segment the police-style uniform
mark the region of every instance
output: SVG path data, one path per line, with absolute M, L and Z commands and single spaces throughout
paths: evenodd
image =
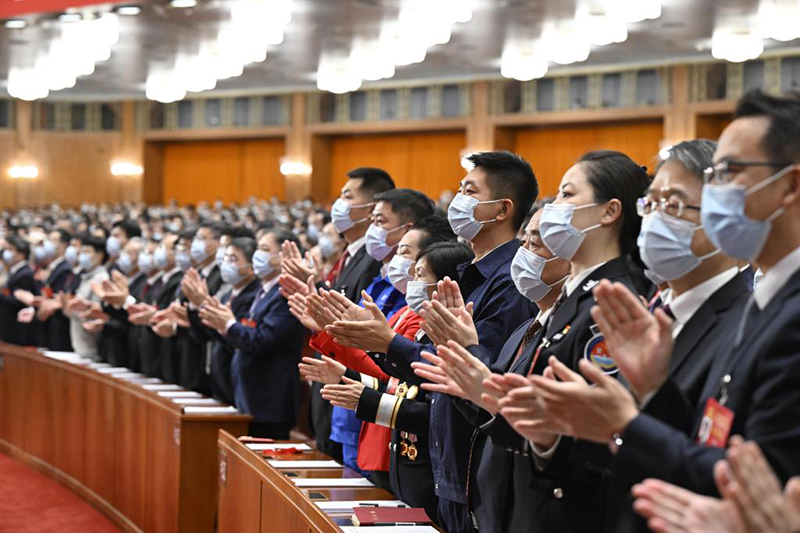
M 535 459 L 529 443 L 510 426 L 502 416 L 490 417 L 485 413 L 474 439 L 470 467 L 469 499 L 472 512 L 480 532 L 539 531 L 577 532 L 615 530 L 604 526 L 609 504 L 609 469 L 611 458 L 607 447 L 562 436 L 550 460 Z M 552 308 L 544 326 L 520 349 L 526 334 L 537 321 L 529 320 L 514 332 L 502 350 L 495 371 L 528 375 L 533 372 L 540 375 L 548 364 L 549 357 L 553 356 L 577 372 L 579 360 L 586 359 L 600 367 L 607 374 L 616 375 L 617 370 L 605 347 L 604 338 L 590 316 L 590 312 L 595 303 L 592 290 L 602 279 L 622 283 L 633 290 L 627 259 L 619 257 L 583 273 L 567 283 L 561 296 Z M 481 346 L 469 347 L 472 354 L 480 357 Z

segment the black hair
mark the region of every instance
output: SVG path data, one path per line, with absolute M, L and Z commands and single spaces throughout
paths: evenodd
M 359 190 L 365 192 L 368 196 L 373 197 L 381 193 L 395 188 L 394 182 L 389 174 L 385 171 L 381 169 L 372 167 L 359 167 L 348 172 L 347 177 L 351 179 L 360 179 Z
M 464 243 L 456 242 L 439 242 L 430 245 L 421 250 L 416 259 L 418 261 L 425 257 L 428 266 L 439 281 L 447 277 L 453 280 L 459 280 L 458 266 L 471 261 L 474 259 L 474 252 L 470 246 Z
M 777 96 L 769 95 L 759 90 L 748 91 L 739 101 L 734 114 L 735 118 L 755 117 L 762 116 L 770 119 L 769 127 L 761 142 L 761 148 L 776 162 L 788 164 L 800 161 L 800 94 L 794 93 L 784 96 Z
M 25 261 L 29 259 L 30 253 L 30 246 L 28 242 L 24 239 L 16 235 L 10 235 L 6 240 L 7 244 L 15 249 L 24 256 Z
M 297 246 L 302 255 L 303 249 L 302 245 L 296 235 L 290 231 L 280 227 L 274 227 L 267 230 L 265 234 L 272 234 L 275 238 L 279 246 L 283 244 L 283 242 L 287 241 L 291 241 Z
M 90 234 L 86 234 L 81 237 L 81 244 L 93 248 L 97 253 L 101 254 L 102 258 L 100 263 L 103 264 L 107 261 L 108 257 L 106 250 L 105 240 Z
M 211 231 L 213 238 L 218 240 L 223 234 L 228 227 L 228 226 L 222 223 L 210 221 L 203 221 L 198 225 L 198 229 L 205 228 L 209 229 Z
M 255 239 L 255 233 L 247 227 L 241 226 L 229 226 L 223 230 L 222 235 L 225 236 L 225 235 L 229 236 L 233 239 L 241 237 L 247 237 Z
M 178 234 L 179 236 L 179 240 L 185 240 L 192 241 L 197 231 L 195 228 L 189 228 L 191 229 L 187 229 L 180 231 Z
M 404 188 L 399 188 L 386 191 L 374 196 L 375 202 L 381 202 L 388 203 L 391 207 L 392 211 L 398 216 L 402 224 L 410 223 L 413 224 L 424 218 L 432 215 L 434 211 L 434 202 L 424 194 L 415 190 Z
M 142 233 L 139 225 L 132 221 L 127 219 L 123 219 L 116 222 L 112 225 L 112 229 L 117 227 L 121 228 L 126 235 L 128 239 L 135 237 L 140 237 Z
M 644 167 L 637 164 L 629 157 L 621 152 L 608 150 L 599 150 L 586 153 L 578 161 L 585 171 L 588 181 L 592 188 L 595 202 L 602 203 L 615 199 L 620 201 L 622 208 L 618 226 L 618 242 L 622 254 L 630 257 L 637 266 L 644 267 L 640 257 L 637 242 L 642 220 L 638 214 L 636 206 L 638 199 L 644 195 L 650 184 L 650 180 Z
M 447 218 L 435 214 L 426 217 L 418 221 L 412 229 L 420 231 L 424 233 L 419 244 L 421 250 L 435 243 L 442 242 L 457 242 L 457 236 L 452 230 Z
M 666 162 L 675 162 L 679 163 L 688 171 L 700 180 L 704 180 L 704 171 L 713 164 L 713 156 L 717 146 L 716 142 L 706 139 L 695 139 L 697 140 L 684 141 L 668 148 L 666 157 L 661 160 L 656 167 L 656 173 Z
M 515 230 L 519 230 L 538 195 L 539 191 L 538 183 L 530 164 L 520 156 L 507 151 L 492 151 L 472 154 L 467 158 L 476 168 L 482 169 L 486 176 L 488 186 L 495 200 L 508 198 L 514 203 L 514 210 L 512 222 Z
M 68 244 L 72 238 L 72 234 L 68 231 L 62 228 L 56 228 L 51 231 L 58 233 L 59 237 L 59 241 L 62 243 Z
M 252 258 L 257 248 L 257 244 L 255 238 L 249 237 L 237 237 L 232 239 L 228 246 L 232 246 L 241 251 L 248 263 L 252 263 Z

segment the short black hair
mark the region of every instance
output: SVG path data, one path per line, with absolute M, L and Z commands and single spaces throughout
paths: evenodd
M 126 235 L 128 239 L 135 237 L 140 237 L 142 233 L 139 225 L 132 221 L 127 219 L 123 219 L 116 222 L 112 225 L 112 229 L 117 227 L 121 228 Z
M 679 163 L 688 171 L 703 182 L 704 178 L 704 171 L 713 164 L 713 156 L 717 146 L 716 142 L 706 139 L 695 139 L 697 140 L 684 141 L 668 148 L 666 157 L 660 160 L 656 168 L 656 173 L 666 162 L 675 162 Z
M 179 240 L 185 240 L 192 241 L 197 231 L 195 228 L 189 228 L 191 229 L 186 229 L 179 232 Z
M 402 188 L 385 191 L 374 196 L 375 202 L 381 202 L 388 203 L 391 207 L 392 211 L 398 216 L 402 224 L 410 223 L 414 224 L 418 221 L 426 217 L 431 216 L 434 212 L 434 202 L 423 193 L 412 189 Z
M 303 254 L 303 249 L 302 245 L 296 235 L 290 231 L 286 229 L 277 226 L 268 229 L 265 234 L 272 234 L 277 241 L 279 246 L 283 244 L 286 241 L 290 241 L 294 243 Z
M 747 93 L 739 100 L 734 114 L 734 118 L 756 117 L 761 116 L 771 119 L 767 132 L 761 142 L 761 147 L 774 161 L 789 164 L 800 161 L 800 93 L 791 93 L 785 96 L 777 96 L 769 95 L 760 90 L 752 90 Z
M 459 280 L 458 266 L 471 261 L 475 258 L 474 252 L 470 246 L 464 243 L 456 242 L 439 242 L 428 246 L 420 251 L 416 259 L 418 261 L 425 258 L 428 266 L 437 278 L 437 280 L 441 280 L 445 277 L 449 277 L 453 280 Z
M 538 183 L 530 164 L 519 155 L 506 151 L 477 152 L 469 156 L 468 160 L 473 164 L 475 169 L 481 168 L 486 176 L 488 185 L 495 200 L 508 198 L 514 203 L 514 212 L 512 222 L 515 230 L 519 230 L 538 195 L 539 191 Z
M 30 246 L 28 242 L 24 239 L 16 235 L 10 235 L 6 240 L 7 244 L 15 249 L 24 256 L 25 261 L 29 259 L 30 253 Z
M 640 258 L 637 242 L 642 220 L 637 211 L 636 203 L 646 192 L 651 182 L 645 168 L 635 162 L 624 153 L 610 150 L 599 150 L 586 153 L 577 162 L 583 166 L 589 183 L 592 188 L 595 202 L 602 203 L 615 199 L 620 201 L 622 208 L 619 224 L 618 241 L 622 255 L 628 255 L 639 267 L 645 267 Z
M 359 190 L 364 192 L 373 197 L 381 193 L 395 188 L 395 183 L 389 174 L 385 171 L 381 169 L 372 167 L 359 167 L 348 172 L 347 177 L 351 179 L 361 179 Z
M 243 226 L 227 226 L 222 232 L 221 236 L 229 236 L 233 239 L 240 237 L 247 237 L 255 239 L 255 233 L 247 227 Z
M 426 217 L 418 221 L 412 229 L 420 231 L 424 233 L 419 244 L 420 250 L 426 248 L 434 243 L 443 242 L 457 242 L 457 237 L 450 225 L 446 217 L 434 214 Z
M 237 237 L 232 239 L 228 246 L 232 246 L 241 251 L 248 263 L 252 263 L 252 258 L 257 248 L 257 244 L 255 238 L 249 237 Z
M 222 236 L 224 231 L 226 230 L 228 226 L 222 223 L 210 221 L 203 221 L 198 225 L 197 229 L 206 228 L 210 230 L 214 239 L 218 239 Z
M 62 228 L 56 228 L 52 231 L 58 233 L 59 237 L 59 242 L 68 244 L 72 238 L 72 234 L 68 231 Z
M 84 246 L 89 246 L 102 255 L 101 264 L 107 262 L 108 256 L 106 249 L 106 245 L 104 240 L 91 234 L 87 234 L 82 236 L 81 237 L 81 244 Z

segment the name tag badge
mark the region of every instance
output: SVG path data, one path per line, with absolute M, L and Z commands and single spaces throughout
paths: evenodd
M 251 328 L 255 328 L 256 326 L 256 321 L 251 318 L 243 318 L 242 317 L 241 322 L 244 326 Z
M 49 299 L 53 297 L 53 290 L 51 287 L 47 286 L 42 289 L 42 293 L 44 297 Z
M 725 448 L 729 438 L 734 418 L 734 412 L 721 404 L 715 398 L 709 398 L 707 401 L 697 438 L 697 443 L 702 445 L 721 448 Z

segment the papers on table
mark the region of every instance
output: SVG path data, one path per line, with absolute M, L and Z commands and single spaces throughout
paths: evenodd
M 153 391 L 179 390 L 182 390 L 182 387 L 176 384 L 164 384 L 158 383 L 160 384 L 147 384 L 143 385 L 143 389 Z
M 114 373 L 113 372 L 112 377 L 120 379 L 127 380 L 143 377 L 143 374 L 138 373 L 130 371 Z
M 105 363 L 93 362 L 88 365 L 89 368 L 98 370 L 99 369 L 105 368 L 109 368 L 112 366 L 109 364 Z
M 365 478 L 289 478 L 299 487 L 328 487 L 332 488 L 341 487 L 375 487 L 370 481 Z
M 216 399 L 210 398 L 185 398 L 179 397 L 177 398 L 172 398 L 173 402 L 180 405 L 214 405 L 218 403 Z
M 188 414 L 227 414 L 238 413 L 238 411 L 235 407 L 229 406 L 183 406 L 183 413 Z
M 103 374 L 112 374 L 116 373 L 129 372 L 129 369 L 122 367 L 106 367 L 104 368 L 99 368 L 98 367 L 97 372 Z
M 355 507 L 381 507 L 392 508 L 409 507 L 405 503 L 399 500 L 367 500 L 363 501 L 319 501 L 315 503 L 319 508 L 329 514 L 352 514 Z
M 73 363 L 77 363 L 89 360 L 87 360 L 78 354 L 74 352 L 48 351 L 43 351 L 42 354 L 46 357 L 57 360 L 67 362 Z
M 246 447 L 251 450 L 255 451 L 276 450 L 294 448 L 300 451 L 309 451 L 313 449 L 309 445 L 302 443 L 247 443 Z
M 267 462 L 276 469 L 305 469 L 328 468 L 343 468 L 340 464 L 333 460 L 268 460 Z
M 345 533 L 422 533 L 439 533 L 434 527 L 428 526 L 372 526 L 366 527 L 346 526 L 342 526 L 342 530 Z
M 199 393 L 194 391 L 177 391 L 164 390 L 157 392 L 159 396 L 167 398 L 200 398 L 203 396 Z

